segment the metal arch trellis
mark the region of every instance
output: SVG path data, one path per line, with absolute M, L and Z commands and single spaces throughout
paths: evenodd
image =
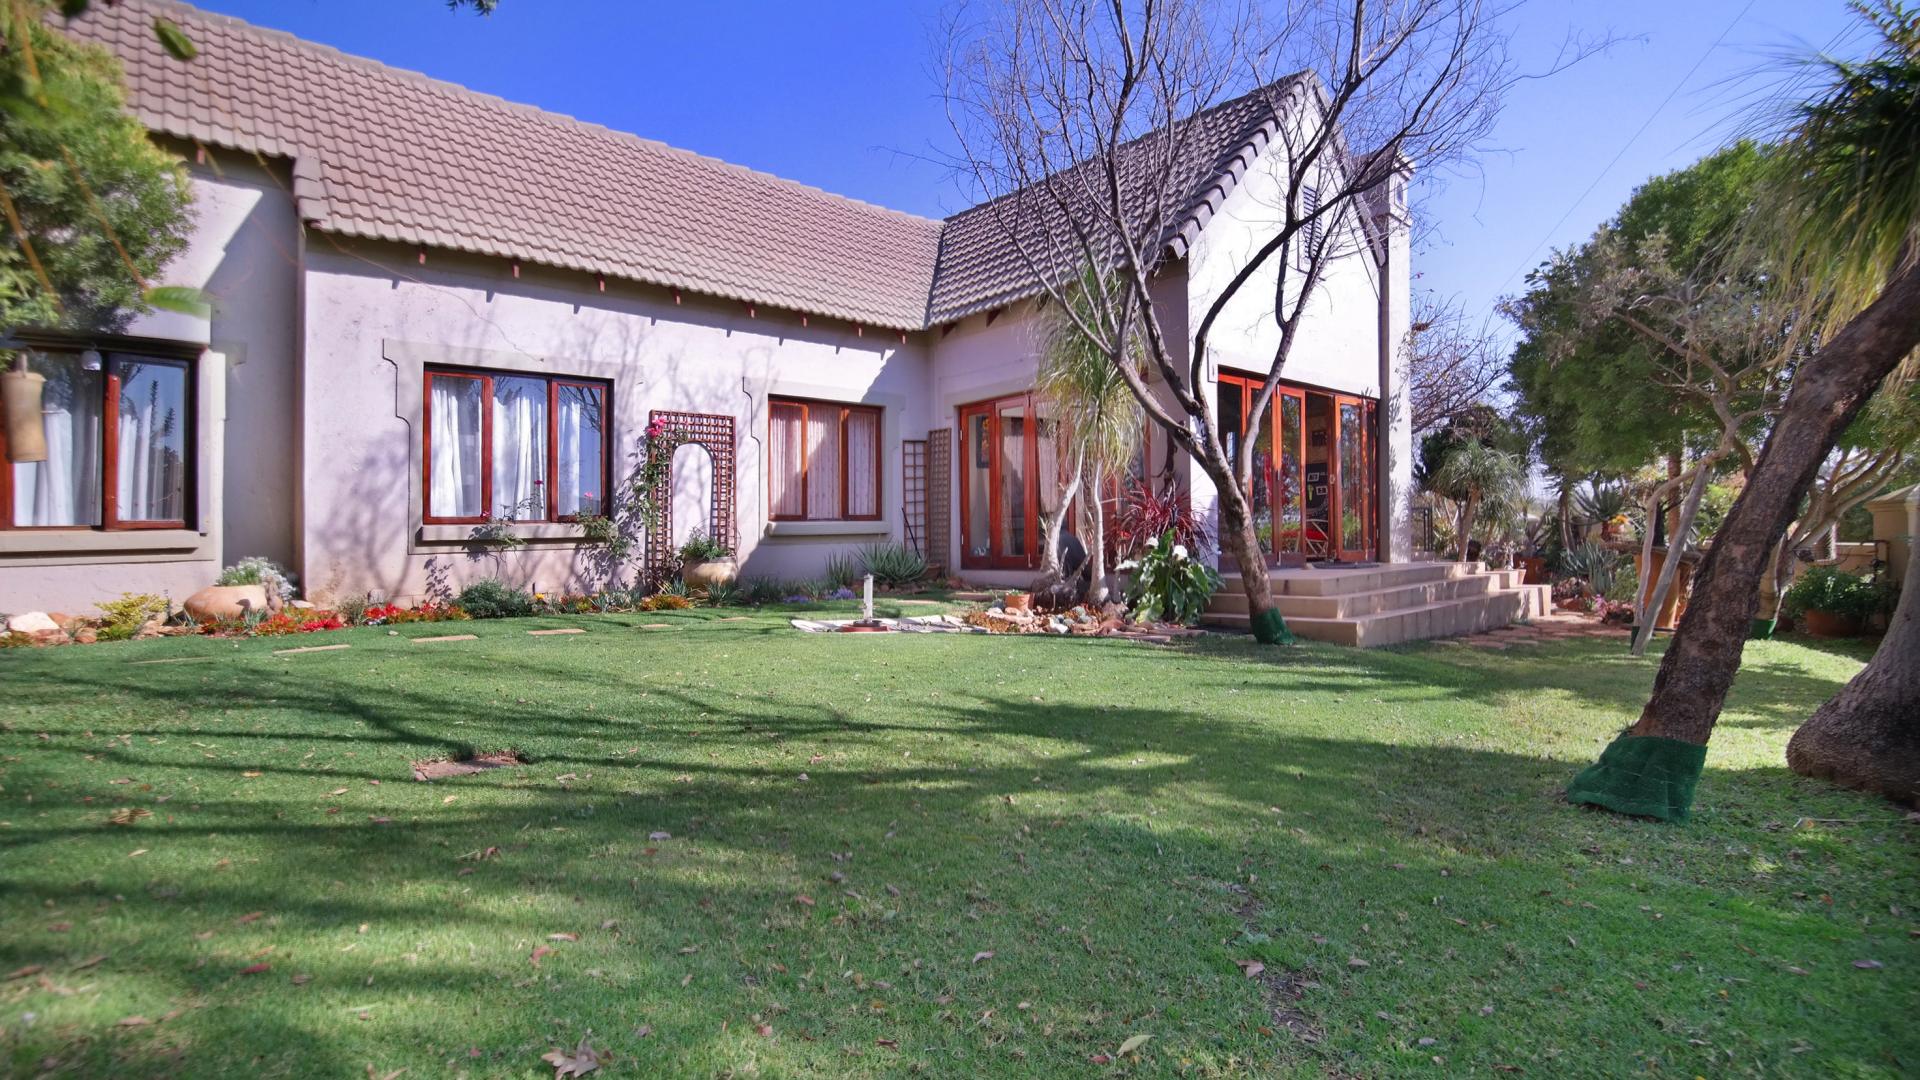
M 662 424 L 662 436 L 677 445 L 698 444 L 707 450 L 712 460 L 712 495 L 707 528 L 709 535 L 722 540 L 731 549 L 737 549 L 735 421 L 731 415 L 652 410 L 648 420 Z M 671 465 L 662 480 L 648 496 L 655 508 L 645 550 L 645 570 L 648 582 L 656 587 L 664 582 L 674 563 L 670 540 L 673 535 L 673 479 Z

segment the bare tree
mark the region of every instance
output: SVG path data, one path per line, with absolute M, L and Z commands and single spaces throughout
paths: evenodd
M 1428 290 L 1414 297 L 1411 324 L 1404 347 L 1411 426 L 1415 435 L 1440 428 L 1466 415 L 1473 407 L 1486 404 L 1506 374 L 1506 349 L 1484 319 L 1477 323 L 1470 319 L 1457 298 L 1443 298 Z
M 1210 397 L 1209 338 L 1243 289 L 1268 290 L 1279 343 L 1250 410 L 1249 425 L 1263 422 L 1312 299 L 1335 263 L 1373 253 L 1371 232 L 1390 214 L 1404 215 L 1404 180 L 1414 171 L 1443 170 L 1467 158 L 1485 137 L 1513 75 L 1495 5 L 1479 0 L 1295 0 L 1268 6 L 1226 0 L 996 0 L 988 8 L 965 11 L 950 26 L 945 86 L 964 173 L 974 181 L 1030 283 L 1061 308 L 1086 267 L 1099 279 L 1098 304 L 1069 316 L 1112 363 L 1151 420 L 1204 470 L 1219 492 L 1221 548 L 1237 562 L 1256 634 L 1265 642 L 1288 638 L 1274 604 L 1249 502 L 1253 439 L 1242 439 L 1232 455 Z M 1195 160 L 1228 105 L 1256 111 L 1259 143 L 1281 163 L 1268 236 L 1191 319 L 1174 320 L 1154 287 L 1159 273 L 1196 234 L 1194 178 L 1218 174 L 1222 162 Z M 1145 372 L 1127 361 L 1137 341 L 1149 360 Z

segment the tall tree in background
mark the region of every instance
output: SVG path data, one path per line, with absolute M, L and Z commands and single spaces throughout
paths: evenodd
M 1765 218 L 1784 225 L 1785 236 L 1775 248 L 1783 277 L 1831 300 L 1831 332 L 1794 373 L 1793 386 L 1744 488 L 1715 537 L 1673 644 L 1667 651 L 1641 718 L 1569 785 L 1569 800 L 1668 819 L 1687 816 L 1713 729 L 1735 675 L 1769 559 L 1832 448 L 1890 374 L 1920 346 L 1920 87 L 1920 14 L 1890 0 L 1854 6 L 1879 34 L 1874 53 L 1864 60 L 1818 59 L 1827 81 L 1820 95 L 1800 107 L 1784 148 L 1777 195 Z M 1872 702 L 1899 691 L 1894 683 L 1880 683 L 1860 697 Z M 1849 705 L 1868 727 L 1888 730 L 1886 718 Z
M 1485 323 L 1471 321 L 1459 301 L 1424 292 L 1414 298 L 1406 347 L 1408 401 L 1414 436 L 1442 428 L 1464 416 L 1472 407 L 1485 404 L 1507 374 L 1504 346 Z
M 1035 285 L 1062 309 L 1084 266 L 1110 272 L 1116 287 L 1071 319 L 1120 375 L 1148 417 L 1204 470 L 1218 491 L 1221 547 L 1238 565 L 1255 635 L 1267 643 L 1290 639 L 1273 600 L 1250 503 L 1253 439 L 1231 452 L 1212 403 L 1209 339 L 1226 308 L 1255 280 L 1278 332 L 1279 345 L 1249 411 L 1250 428 L 1264 422 L 1307 310 L 1335 261 L 1364 256 L 1379 197 L 1404 176 L 1442 170 L 1470 155 L 1486 136 L 1512 73 L 1492 8 L 1478 0 L 1307 0 L 1274 8 L 1228 0 L 994 0 L 977 20 L 964 11 L 951 26 L 946 90 L 967 173 Z M 1200 127 L 1187 119 L 1246 92 L 1258 93 L 1275 131 L 1267 152 L 1282 161 L 1281 184 L 1261 243 L 1191 321 L 1172 322 L 1152 287 L 1195 195 L 1182 183 Z M 1133 342 L 1145 342 L 1148 372 L 1134 364 Z

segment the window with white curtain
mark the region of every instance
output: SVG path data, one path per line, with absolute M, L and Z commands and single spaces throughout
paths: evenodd
M 185 359 L 86 349 L 35 349 L 27 351 L 28 370 L 41 376 L 41 435 L 46 448 L 42 461 L 10 461 L 0 472 L 0 527 L 134 529 L 189 527 L 192 452 L 198 443 L 192 399 L 192 364 Z
M 881 516 L 880 463 L 881 411 L 878 407 L 778 398 L 770 400 L 768 449 L 769 473 L 769 512 L 773 520 L 875 520 Z
M 426 374 L 425 522 L 432 524 L 480 523 L 487 521 L 565 521 L 606 513 L 608 481 L 607 384 L 600 382 L 540 376 L 431 369 Z

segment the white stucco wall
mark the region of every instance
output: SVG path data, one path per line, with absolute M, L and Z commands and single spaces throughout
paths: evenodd
M 308 450 L 302 477 L 306 498 L 301 561 L 309 587 L 323 598 L 372 590 L 399 599 L 425 594 L 431 565 L 453 589 L 487 575 L 547 591 L 587 590 L 604 584 L 568 527 L 551 527 L 521 550 L 477 552 L 464 539 L 471 528 L 417 526 L 422 484 L 417 455 L 418 365 L 427 361 L 612 380 L 614 471 L 629 472 L 650 409 L 729 414 L 736 420 L 739 550 L 743 577 L 817 577 L 831 551 L 900 535 L 901 437 L 927 430 L 928 367 L 920 339 L 820 320 L 805 328 L 797 314 L 760 310 L 750 318 L 746 306 L 609 282 L 603 294 L 590 276 L 525 267 L 517 279 L 506 262 L 431 253 L 423 266 L 412 251 L 379 244 L 338 245 L 322 239 L 308 252 L 304 437 Z M 768 394 L 882 405 L 882 520 L 877 523 L 769 523 L 763 458 Z M 694 493 L 681 492 L 675 502 L 684 508 Z
M 299 236 L 286 178 L 237 155 L 220 155 L 211 161 L 191 163 L 194 228 L 187 250 L 156 280 L 205 290 L 214 302 L 207 320 L 161 310 L 132 320 L 125 334 L 206 346 L 196 365 L 198 432 L 195 454 L 196 528 L 178 531 L 28 533 L 0 531 L 0 612 L 55 610 L 84 615 L 95 603 L 129 592 L 162 593 L 177 602 L 211 582 L 221 566 L 247 554 L 264 554 L 290 564 L 293 557 L 295 362 Z M 230 445 L 245 449 L 229 457 L 224 450 Z

